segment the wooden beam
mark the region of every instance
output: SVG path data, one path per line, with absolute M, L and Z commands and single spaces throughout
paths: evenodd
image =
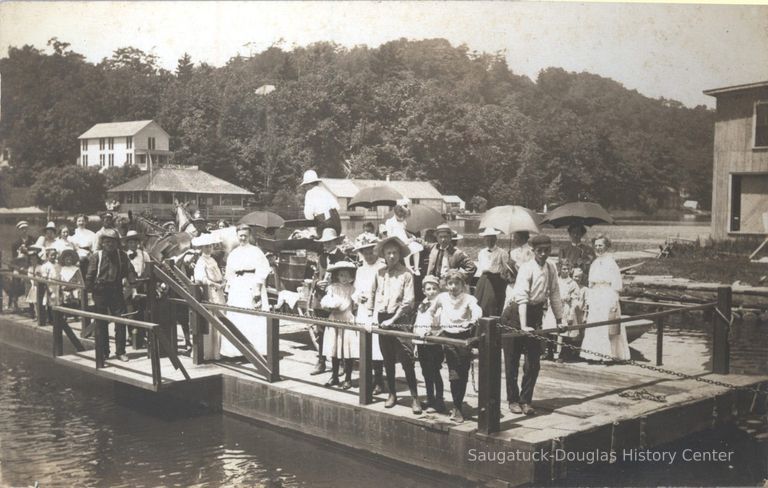
M 480 319 L 480 330 L 481 338 L 479 346 L 480 353 L 479 366 L 478 405 L 479 409 L 478 418 L 478 432 L 488 435 L 500 431 L 501 401 L 501 336 L 496 317 L 485 317 Z

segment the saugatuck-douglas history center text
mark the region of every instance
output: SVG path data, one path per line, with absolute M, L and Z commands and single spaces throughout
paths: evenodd
M 517 462 L 571 462 L 587 464 L 625 462 L 674 464 L 676 462 L 731 462 L 734 451 L 684 449 L 680 451 L 641 449 L 624 449 L 620 451 L 610 451 L 598 449 L 585 451 L 571 451 L 563 449 L 530 451 L 519 450 L 501 451 L 484 451 L 471 448 L 467 453 L 469 462 L 485 462 L 503 464 Z

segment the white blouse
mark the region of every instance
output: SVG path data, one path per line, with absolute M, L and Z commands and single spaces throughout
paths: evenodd
M 621 292 L 623 287 L 621 273 L 619 268 L 615 260 L 610 256 L 604 255 L 596 258 L 590 266 L 589 277 L 590 288 L 594 285 L 608 285 L 617 292 Z

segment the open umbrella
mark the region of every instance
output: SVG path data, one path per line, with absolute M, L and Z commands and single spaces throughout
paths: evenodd
M 383 186 L 374 186 L 362 189 L 352 197 L 348 205 L 348 210 L 356 207 L 373 208 L 379 206 L 394 206 L 397 201 L 403 198 L 403 195 L 389 186 L 381 185 Z
M 238 224 L 243 224 L 260 227 L 266 229 L 276 229 L 282 227 L 284 223 L 284 219 L 275 213 L 267 211 L 254 211 L 243 216 L 238 222 Z
M 541 218 L 534 212 L 524 207 L 511 205 L 493 207 L 484 213 L 479 225 L 480 228 L 492 227 L 509 235 L 513 234 L 514 232 L 525 231 L 536 233 L 541 233 L 539 226 Z
M 548 223 L 556 227 L 566 227 L 573 224 L 579 224 L 589 226 L 600 224 L 614 224 L 615 222 L 613 218 L 600 204 L 592 202 L 571 202 L 558 207 L 549 213 L 542 223 Z
M 422 231 L 426 229 L 434 228 L 445 222 L 445 220 L 442 214 L 436 210 L 423 204 L 410 204 L 411 214 L 407 219 L 406 231 L 413 233 Z M 391 218 L 394 212 L 390 212 L 385 218 Z

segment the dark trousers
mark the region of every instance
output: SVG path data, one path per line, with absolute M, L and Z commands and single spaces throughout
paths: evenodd
M 424 378 L 427 396 L 427 400 L 430 401 L 437 399 L 442 400 L 444 396 L 444 385 L 440 371 L 444 356 L 442 347 L 439 345 L 419 344 L 417 347 L 418 351 L 418 359 Z
M 320 237 L 323 229 L 327 228 L 331 228 L 336 231 L 337 235 L 341 235 L 341 225 L 340 216 L 337 210 L 333 209 L 329 211 L 331 217 L 326 219 L 324 215 L 315 216 L 316 232 Z
M 447 366 L 449 371 L 449 377 L 452 400 L 456 408 L 461 409 L 466 391 L 469 375 L 469 371 L 472 359 L 470 347 L 455 345 L 444 345 L 443 347 Z M 468 330 L 463 332 L 453 333 L 444 332 L 441 337 L 456 339 L 469 339 L 472 335 L 472 331 Z
M 413 344 L 407 340 L 401 340 L 396 337 L 380 335 L 379 340 L 380 349 L 383 357 L 384 367 L 389 394 L 396 394 L 396 373 L 395 366 L 399 360 L 404 371 L 411 395 L 414 397 L 418 396 L 414 364 Z M 395 314 L 380 312 L 378 315 L 378 322 L 380 323 L 392 317 Z
M 507 402 L 531 404 L 535 385 L 540 369 L 541 341 L 533 337 L 521 336 L 504 340 L 503 344 L 504 358 L 506 371 Z M 544 309 L 543 305 L 527 304 L 527 326 L 537 329 L 541 328 Z M 508 325 L 520 329 L 520 322 L 517 304 L 513 302 L 508 307 L 512 307 L 512 311 L 505 311 L 504 316 L 512 318 Z M 518 376 L 520 357 L 525 354 L 522 385 L 518 388 Z
M 121 316 L 126 313 L 126 306 L 122 289 L 116 288 L 93 291 L 94 311 L 97 313 L 115 316 Z M 115 324 L 115 329 L 116 355 L 125 354 L 126 340 L 126 326 L 123 324 Z M 101 347 L 105 353 L 105 357 L 109 357 L 109 345 L 108 322 L 101 320 L 97 320 L 94 325 L 100 328 L 101 344 L 97 344 L 96 347 Z

